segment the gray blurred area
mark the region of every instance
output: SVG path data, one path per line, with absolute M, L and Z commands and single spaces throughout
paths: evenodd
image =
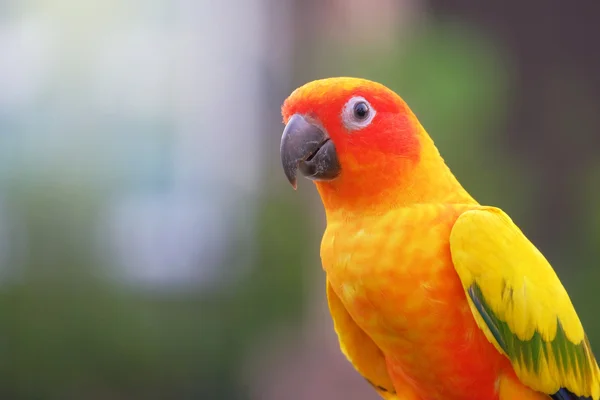
M 234 0 L 230 1 L 186 0 L 0 0 L 0 399 L 78 400 L 169 399 L 246 400 L 377 399 L 374 393 L 341 355 L 328 313 L 318 250 L 325 220 L 317 194 L 309 181 L 300 181 L 298 193 L 290 188 L 279 166 L 280 104 L 295 87 L 319 77 L 350 75 L 374 79 L 396 90 L 412 107 L 461 182 L 480 202 L 503 207 L 553 264 L 569 292 L 596 352 L 600 354 L 599 283 L 600 277 L 600 54 L 597 50 L 599 3 L 589 0 L 572 3 L 548 1 L 486 3 L 476 0 L 326 0 Z

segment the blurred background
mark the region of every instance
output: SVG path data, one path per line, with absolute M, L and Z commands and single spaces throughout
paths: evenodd
M 598 2 L 441 0 L 235 0 L 218 2 L 206 0 L 0 0 L 0 399 L 187 399 L 230 400 L 376 399 L 376 395 L 341 356 L 328 313 L 318 250 L 325 218 L 312 183 L 301 180 L 297 193 L 290 188 L 279 165 L 280 104 L 294 88 L 312 79 L 350 74 L 380 81 L 400 93 L 420 118 L 458 178 L 479 201 L 504 208 L 551 261 L 569 291 L 596 352 L 600 352 L 599 283 L 600 275 L 600 69 Z

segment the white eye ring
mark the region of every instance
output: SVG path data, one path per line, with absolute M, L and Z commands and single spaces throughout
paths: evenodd
M 376 115 L 376 111 L 366 99 L 360 96 L 354 96 L 344 106 L 342 112 L 342 120 L 346 128 L 352 131 L 361 129 L 369 125 Z

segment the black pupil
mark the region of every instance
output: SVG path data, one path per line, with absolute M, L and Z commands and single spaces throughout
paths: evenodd
M 368 105 L 364 102 L 358 102 L 354 107 L 354 113 L 355 117 L 362 120 L 363 119 L 367 117 L 369 113 L 369 109 Z

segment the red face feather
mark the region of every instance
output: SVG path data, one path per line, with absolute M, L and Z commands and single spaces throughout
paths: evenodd
M 366 153 L 378 152 L 382 155 L 416 159 L 419 155 L 419 143 L 412 113 L 408 107 L 398 95 L 384 86 L 371 81 L 353 78 L 329 78 L 308 83 L 294 91 L 286 100 L 281 110 L 286 124 L 292 114 L 302 114 L 320 122 L 333 140 L 340 155 L 350 153 L 358 160 L 367 164 L 373 162 L 371 158 L 365 159 Z M 351 131 L 345 127 L 341 117 L 344 107 L 348 101 L 357 96 L 362 97 L 370 103 L 376 114 L 371 124 L 361 129 Z
M 287 124 L 292 115 L 299 114 L 323 128 L 334 143 L 341 168 L 339 176 L 333 180 L 315 182 L 327 210 L 343 208 L 347 210 L 364 210 L 384 209 L 400 204 L 419 201 L 426 197 L 431 197 L 433 190 L 454 188 L 457 183 L 447 169 L 431 140 L 405 102 L 394 92 L 382 85 L 368 80 L 353 78 L 330 78 L 310 82 L 295 90 L 285 101 L 282 107 L 283 120 Z M 363 98 L 374 115 L 368 124 L 357 127 L 348 125 L 348 108 L 356 98 Z

